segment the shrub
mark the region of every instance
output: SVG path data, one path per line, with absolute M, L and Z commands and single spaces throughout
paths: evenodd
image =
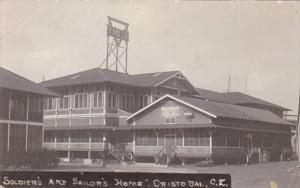
M 2 158 L 1 162 L 0 160 L 0 164 L 2 163 L 3 167 L 6 168 L 18 168 L 27 167 L 35 169 L 46 168 L 56 168 L 59 162 L 59 158 L 57 152 L 53 151 L 45 150 L 41 151 L 21 152 L 6 152 Z

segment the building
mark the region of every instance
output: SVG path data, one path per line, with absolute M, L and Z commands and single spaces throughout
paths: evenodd
M 283 115 L 288 109 L 242 93 L 220 93 L 197 88 L 179 71 L 162 72 L 132 75 L 125 73 L 117 72 L 106 69 L 95 68 L 62 77 L 44 81 L 41 85 L 60 94 L 60 98 L 50 97 L 46 99 L 44 109 L 45 128 L 44 147 L 58 151 L 61 158 L 67 161 L 74 159 L 83 159 L 88 162 L 92 162 L 92 159 L 102 158 L 104 150 L 108 149 L 112 156 L 122 161 L 131 160 L 133 155 L 137 160 L 145 160 L 159 163 L 163 159 L 169 161 L 176 157 L 183 163 L 188 159 L 239 160 L 256 156 L 258 161 L 267 161 L 277 157 L 290 147 L 290 140 L 292 124 L 282 118 Z
M 0 161 L 6 152 L 16 152 L 37 151 L 42 149 L 43 133 L 43 100 L 44 96 L 57 96 L 56 94 L 46 89 L 31 81 L 20 76 L 1 67 L 0 68 Z

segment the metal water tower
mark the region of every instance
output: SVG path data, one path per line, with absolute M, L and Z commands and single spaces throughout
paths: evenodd
M 112 17 L 108 16 L 107 33 L 107 49 L 106 58 L 104 62 L 100 65 L 100 68 L 106 68 L 104 69 L 114 70 L 117 72 L 122 72 L 127 73 L 128 46 L 129 36 L 128 28 L 129 24 L 127 23 Z

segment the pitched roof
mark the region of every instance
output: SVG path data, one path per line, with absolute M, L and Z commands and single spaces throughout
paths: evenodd
M 213 101 L 215 101 L 230 104 L 257 104 L 265 106 L 267 106 L 283 110 L 289 110 L 289 109 L 263 100 L 246 94 L 239 92 L 233 92 L 225 93 L 217 92 L 209 90 L 198 88 L 197 88 L 200 94 L 200 97 L 206 99 Z
M 236 105 L 217 102 L 212 101 L 208 101 L 195 98 L 184 97 L 178 97 L 184 101 L 194 105 L 197 107 L 207 111 L 217 116 L 218 117 L 222 117 L 240 119 L 263 122 L 279 124 L 285 124 L 292 125 L 289 122 L 279 117 L 273 113 L 271 111 L 248 107 Z
M 154 86 L 158 83 L 170 77 L 179 71 L 160 72 L 156 73 L 138 74 L 132 75 L 113 71 L 105 69 L 94 68 L 62 77 L 61 77 L 41 82 L 40 84 L 45 87 L 56 87 L 70 85 L 74 85 L 90 83 L 108 82 L 112 82 L 143 87 L 149 87 Z
M 57 94 L 47 89 L 42 87 L 35 83 L 23 77 L 5 69 L 1 67 L 0 68 L 0 87 L 3 88 L 11 89 L 16 90 L 29 92 L 33 93 L 46 95 L 53 96 L 58 96 Z
M 293 125 L 285 120 L 277 116 L 268 110 L 264 110 L 253 108 L 230 104 L 221 103 L 212 101 L 203 100 L 198 98 L 182 97 L 176 97 L 169 95 L 165 95 L 153 103 L 145 107 L 127 118 L 128 120 L 139 114 L 150 107 L 154 105 L 167 98 L 170 98 L 178 102 L 191 107 L 196 110 L 206 114 L 213 118 L 223 117 L 228 118 L 240 119 L 244 120 L 255 121 L 270 123 L 274 124 L 278 124 Z

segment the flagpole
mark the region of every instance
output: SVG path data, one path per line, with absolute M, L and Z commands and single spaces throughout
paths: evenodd
M 300 164 L 300 134 L 299 136 L 300 132 L 300 88 L 299 90 L 299 99 L 298 104 L 299 102 L 298 113 L 297 123 L 296 130 L 297 146 L 298 160 L 299 164 L 298 167 Z

